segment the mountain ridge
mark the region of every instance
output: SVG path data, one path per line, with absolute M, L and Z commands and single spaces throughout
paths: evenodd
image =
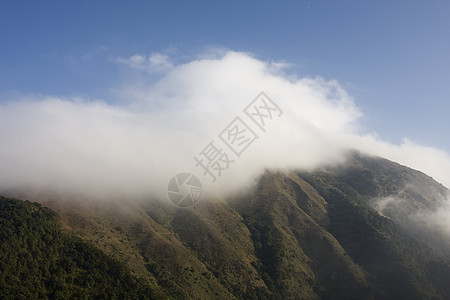
M 430 235 L 430 231 L 417 232 L 409 227 L 413 222 L 409 216 L 417 212 L 436 210 L 443 202 L 448 190 L 425 174 L 384 159 L 351 152 L 345 164 L 319 168 L 312 171 L 296 170 L 287 172 L 267 171 L 260 179 L 255 189 L 228 199 L 204 199 L 193 209 L 177 208 L 163 201 L 140 203 L 125 201 L 90 204 L 50 202 L 43 203 L 57 212 L 59 223 L 67 231 L 99 249 L 111 257 L 124 263 L 133 275 L 145 281 L 151 289 L 174 299 L 191 298 L 216 299 L 402 299 L 450 299 L 450 291 L 446 283 L 450 281 L 450 260 L 446 246 L 439 242 L 439 238 L 423 237 L 424 232 Z M 377 199 L 399 194 L 408 204 L 408 213 L 395 213 L 395 207 L 384 211 L 385 217 L 376 208 Z

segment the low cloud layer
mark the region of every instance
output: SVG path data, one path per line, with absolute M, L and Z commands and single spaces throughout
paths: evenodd
M 432 198 L 439 199 L 443 205 L 438 209 L 435 207 L 429 208 L 421 204 L 406 198 L 402 197 L 403 191 L 398 194 L 381 198 L 373 199 L 372 206 L 382 216 L 392 219 L 408 228 L 413 232 L 428 235 L 429 238 L 434 233 L 439 233 L 443 235 L 434 238 L 443 239 L 448 248 L 450 245 L 447 238 L 450 237 L 450 203 L 448 199 L 448 194 L 446 199 L 441 199 L 442 195 L 432 193 L 428 196 Z
M 334 81 L 326 81 L 320 78 L 298 78 L 284 72 L 285 63 L 273 63 L 261 61 L 248 54 L 229 51 L 216 57 L 208 56 L 175 67 L 166 56 L 157 53 L 147 57 L 136 55 L 126 59 L 120 59 L 121 63 L 142 71 L 156 70 L 165 74 L 157 82 L 147 83 L 143 80 L 116 87 L 116 96 L 114 100 L 69 99 L 46 96 L 27 96 L 0 104 L 0 137 L 2 144 L 0 151 L 0 191 L 9 191 L 22 189 L 76 193 L 94 197 L 109 197 L 113 195 L 128 197 L 166 197 L 167 184 L 174 175 L 184 171 L 196 174 L 207 192 L 218 195 L 248 187 L 264 169 L 313 168 L 321 164 L 341 161 L 343 152 L 352 149 L 379 155 L 423 171 L 450 187 L 450 158 L 447 153 L 406 140 L 400 146 L 387 143 L 375 135 L 361 133 L 358 121 L 362 114 L 350 96 Z M 236 117 L 240 117 L 259 137 L 238 157 L 220 140 L 219 135 Z M 282 115 L 271 120 L 263 132 L 245 116 L 244 109 L 263 90 L 283 111 Z M 194 161 L 210 142 L 214 142 L 233 161 L 214 183 Z

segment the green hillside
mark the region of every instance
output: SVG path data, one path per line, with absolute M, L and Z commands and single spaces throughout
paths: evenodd
M 432 212 L 440 206 L 448 191 L 425 174 L 386 160 L 352 153 L 345 164 L 311 171 L 279 172 L 266 172 L 253 191 L 228 199 L 203 199 L 196 208 L 179 209 L 163 201 L 136 202 L 125 199 L 105 202 L 81 201 L 50 201 L 42 203 L 57 212 L 56 223 L 54 212 L 37 204 L 2 198 L 0 223 L 2 235 L 1 278 L 2 290 L 12 295 L 52 295 L 57 292 L 66 297 L 96 296 L 126 298 L 162 295 L 175 299 L 450 299 L 450 257 L 446 242 L 440 234 L 429 229 L 415 230 L 420 227 L 411 216 L 418 212 Z M 380 214 L 375 205 L 380 198 L 394 196 L 401 199 L 403 209 L 400 213 L 395 207 L 389 207 Z
M 147 284 L 133 276 L 122 263 L 110 258 L 95 247 L 86 243 L 79 239 L 63 232 L 55 219 L 56 213 L 36 203 L 10 199 L 0 197 L 0 299 L 72 299 L 76 298 L 119 299 L 149 299 L 157 297 Z

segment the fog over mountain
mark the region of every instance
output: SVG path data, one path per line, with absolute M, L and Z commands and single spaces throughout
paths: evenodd
M 121 84 L 111 88 L 111 98 L 93 99 L 86 97 L 65 98 L 48 95 L 19 95 L 0 101 L 0 233 L 0 298 L 37 298 L 250 299 L 450 299 L 450 197 L 450 156 L 443 151 L 405 139 L 400 145 L 393 144 L 363 127 L 364 112 L 339 83 L 318 78 L 300 78 L 290 72 L 290 63 L 261 61 L 248 53 L 214 50 L 188 62 L 176 64 L 167 56 L 157 53 L 110 58 L 127 76 Z M 168 198 L 194 194 L 203 196 L 192 208 L 180 208 Z M 178 186 L 189 178 L 190 185 Z
M 43 201 L 44 206 L 37 203 L 0 197 L 0 269 L 4 270 L 0 282 L 0 298 L 15 298 L 19 294 L 32 299 L 47 296 L 65 299 L 82 298 L 185 299 L 450 299 L 450 245 L 445 235 L 412 219 L 439 207 L 449 190 L 425 174 L 388 160 L 349 152 L 345 164 L 317 168 L 313 171 L 274 172 L 266 171 L 253 190 L 227 199 L 205 197 L 193 208 L 179 208 L 166 201 L 137 202 L 126 199 L 112 199 L 108 202 L 90 201 Z M 394 197 L 400 201 L 395 205 Z
M 7 192 L 19 190 L 36 191 L 56 191 L 63 194 L 79 194 L 87 197 L 108 198 L 119 195 L 134 198 L 166 197 L 167 182 L 177 173 L 188 172 L 197 174 L 207 194 L 224 195 L 250 186 L 265 169 L 311 169 L 321 165 L 342 162 L 346 151 L 352 149 L 381 156 L 427 173 L 446 186 L 450 186 L 450 156 L 438 149 L 418 144 L 406 139 L 399 145 L 388 143 L 376 134 L 362 129 L 359 120 L 363 115 L 352 97 L 335 81 L 327 81 L 321 78 L 297 77 L 289 72 L 289 63 L 261 61 L 247 53 L 228 51 L 212 51 L 188 62 L 176 65 L 166 56 L 155 53 L 148 56 L 137 55 L 127 58 L 114 58 L 113 62 L 141 73 L 113 89 L 114 99 L 67 98 L 48 95 L 20 95 L 0 105 L 0 138 L 3 145 L 0 149 L 0 190 Z M 219 135 L 238 115 L 259 137 L 237 157 L 220 140 Z M 214 183 L 193 160 L 212 141 L 229 156 L 231 162 Z M 244 109 L 263 91 L 282 111 L 281 115 L 274 116 L 262 131 L 245 116 Z

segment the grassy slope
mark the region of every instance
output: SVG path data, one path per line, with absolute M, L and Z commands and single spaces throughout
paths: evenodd
M 120 262 L 110 258 L 93 246 L 84 242 L 78 238 L 63 232 L 55 219 L 55 213 L 47 208 L 43 208 L 39 204 L 0 197 L 0 299 L 40 299 L 51 298 L 56 299 L 90 298 L 109 299 L 113 298 L 130 299 L 152 299 L 161 296 L 154 292 L 144 281 L 132 276 L 126 267 Z
M 449 298 L 450 267 L 449 260 L 432 244 L 427 245 L 424 240 L 404 229 L 407 224 L 400 219 L 381 217 L 370 205 L 373 198 L 401 193 L 409 207 L 418 210 L 434 209 L 447 190 L 424 174 L 385 160 L 353 155 L 347 165 L 310 172 L 282 173 L 265 173 L 255 191 L 228 201 L 204 200 L 195 209 L 177 209 L 163 202 L 153 202 L 139 205 L 122 201 L 84 205 L 69 203 L 47 204 L 59 212 L 61 224 L 68 230 L 90 242 L 109 255 L 124 262 L 135 276 L 141 278 L 155 291 L 164 292 L 172 298 L 225 299 L 320 299 L 378 299 L 389 298 L 402 299 Z

